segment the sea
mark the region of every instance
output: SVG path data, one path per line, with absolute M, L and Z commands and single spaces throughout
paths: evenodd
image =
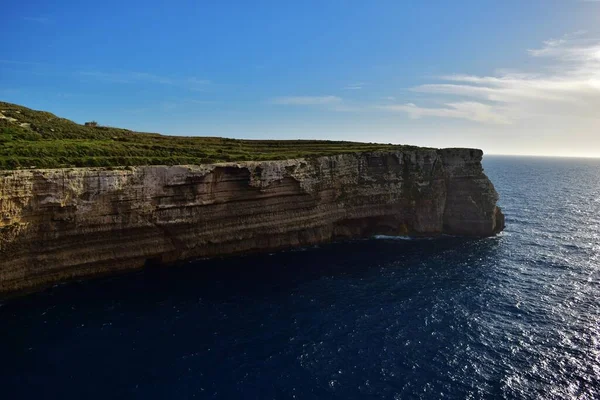
M 0 397 L 8 399 L 600 399 L 600 159 L 541 158 L 486 156 L 483 167 L 501 195 L 500 202 L 506 216 L 506 230 L 497 237 L 482 239 L 443 237 L 428 240 L 385 236 L 274 253 L 196 261 L 176 268 L 150 269 L 122 276 L 63 284 L 39 293 L 6 300 L 0 304 Z

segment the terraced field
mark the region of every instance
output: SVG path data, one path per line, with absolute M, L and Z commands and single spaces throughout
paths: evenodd
M 166 165 L 210 163 L 231 161 L 270 160 L 293 158 L 304 158 L 358 152 L 407 149 L 415 146 L 337 141 L 295 140 L 243 140 L 214 137 L 183 137 L 137 132 L 118 128 L 99 126 L 85 126 L 43 111 L 37 111 L 15 104 L 0 102 L 0 169 L 78 167 L 119 167 L 145 165 Z

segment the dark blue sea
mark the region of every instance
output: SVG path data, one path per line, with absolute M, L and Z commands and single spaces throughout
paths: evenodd
M 201 261 L 177 268 L 148 270 L 123 276 L 61 285 L 44 292 L 5 301 L 0 308 L 0 395 L 4 399 L 354 399 L 440 399 L 591 399 L 600 397 L 600 160 L 505 157 L 487 156 L 483 162 L 500 195 L 508 229 L 497 238 L 474 240 L 448 237 L 432 240 L 407 240 L 403 238 L 379 238 L 269 254 Z

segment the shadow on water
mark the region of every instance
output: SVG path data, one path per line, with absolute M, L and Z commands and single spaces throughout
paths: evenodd
M 240 398 L 290 397 L 291 387 L 300 398 L 355 398 L 370 394 L 389 395 L 401 392 L 402 385 L 428 385 L 436 376 L 436 357 L 447 348 L 448 338 L 441 333 L 444 326 L 454 324 L 458 329 L 467 323 L 463 315 L 451 321 L 456 309 L 476 298 L 489 283 L 488 268 L 503 238 L 473 240 L 449 237 L 432 240 L 367 240 L 330 244 L 312 248 L 199 261 L 172 268 L 149 269 L 128 275 L 66 284 L 47 291 L 8 301 L 0 307 L 0 318 L 4 325 L 0 340 L 0 352 L 6 361 L 0 369 L 0 383 L 8 395 L 101 398 L 120 396 L 143 398 Z M 415 363 L 427 359 L 433 360 L 426 370 L 414 370 Z M 429 336 L 426 347 L 418 339 Z M 396 377 L 383 376 L 392 370 Z
M 473 239 L 453 237 L 443 237 L 435 239 L 390 238 L 385 238 L 331 243 L 319 246 L 269 253 L 264 253 L 193 261 L 171 267 L 154 267 L 123 275 L 64 283 L 44 291 L 19 298 L 5 300 L 0 312 L 15 308 L 19 309 L 39 306 L 45 308 L 50 304 L 73 303 L 82 307 L 89 303 L 116 301 L 148 304 L 148 300 L 197 298 L 200 294 L 206 300 L 219 301 L 241 297 L 250 298 L 262 298 L 293 290 L 306 283 L 326 277 L 333 278 L 361 279 L 380 275 L 384 270 L 412 271 L 416 269 L 437 269 L 437 273 L 443 273 L 445 268 L 456 270 L 457 265 L 475 266 L 477 261 L 489 256 L 501 242 L 499 238 Z M 464 277 L 472 281 L 477 271 L 463 269 L 458 270 L 469 274 Z M 444 264 L 444 258 L 452 259 L 452 263 Z

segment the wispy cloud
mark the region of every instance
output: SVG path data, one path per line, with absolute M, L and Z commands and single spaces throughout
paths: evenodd
M 104 81 L 116 83 L 126 83 L 147 82 L 163 84 L 171 84 L 173 83 L 172 79 L 146 73 L 134 72 L 127 72 L 111 73 L 96 71 L 80 71 L 79 75 Z
M 177 108 L 178 106 L 178 104 L 174 102 L 170 102 L 166 101 L 168 102 L 162 102 L 160 105 L 163 111 L 171 111 Z
M 207 86 L 211 84 L 211 80 L 200 79 L 193 77 L 178 79 L 142 72 L 132 72 L 128 71 L 114 72 L 88 71 L 79 71 L 78 75 L 82 77 L 113 83 L 131 84 L 138 83 L 149 83 L 154 84 L 175 86 L 194 91 L 200 91 L 205 90 Z
M 49 64 L 37 62 L 19 61 L 14 60 L 0 59 L 0 64 L 18 65 L 29 66 L 47 66 L 51 64 Z
M 205 79 L 199 79 L 194 77 L 192 78 L 188 78 L 178 83 L 182 86 L 194 91 L 201 91 L 205 90 L 207 86 L 211 85 L 213 83 L 209 80 Z
M 508 124 L 510 121 L 500 114 L 494 111 L 492 107 L 488 105 L 476 102 L 458 102 L 454 103 L 445 103 L 444 107 L 434 108 L 429 108 L 419 107 L 412 103 L 401 105 L 396 105 L 380 106 L 381 109 L 392 111 L 399 111 L 408 113 L 411 118 L 418 119 L 425 117 L 432 117 L 455 118 L 465 119 L 483 123 Z
M 0 88 L 0 95 L 5 96 L 9 96 L 21 94 L 23 91 L 23 89 L 19 88 Z
M 51 18 L 42 16 L 36 16 L 34 17 L 23 17 L 23 20 L 28 22 L 32 22 L 42 24 L 48 24 L 53 22 L 53 20 Z
M 221 101 L 211 100 L 201 100 L 191 99 L 186 101 L 189 103 L 202 105 L 215 104 L 219 104 L 220 102 Z
M 600 99 L 600 40 L 582 37 L 582 31 L 556 39 L 546 41 L 541 48 L 529 50 L 531 56 L 546 62 L 546 66 L 536 73 L 506 73 L 493 76 L 479 76 L 463 74 L 448 75 L 440 78 L 442 82 L 426 84 L 412 88 L 411 91 L 431 95 L 429 100 L 444 104 L 439 107 L 421 107 L 411 103 L 407 104 L 381 107 L 388 110 L 408 113 L 411 118 L 433 117 L 456 118 L 491 124 L 505 124 L 532 117 L 565 115 L 571 117 L 599 119 Z
M 352 83 L 347 85 L 342 88 L 345 90 L 358 90 L 362 89 L 365 85 L 365 83 L 359 82 L 355 83 Z
M 220 104 L 220 101 L 185 98 L 173 97 L 175 98 L 169 98 L 156 102 L 148 104 L 144 107 L 138 107 L 123 109 L 122 111 L 133 114 L 141 114 L 156 115 L 157 112 L 166 115 L 172 116 L 178 114 L 192 113 L 195 114 L 210 105 Z
M 330 95 L 326 96 L 295 96 L 277 97 L 270 100 L 271 104 L 284 105 L 302 106 L 313 105 L 337 105 L 342 103 L 342 98 L 335 96 Z

